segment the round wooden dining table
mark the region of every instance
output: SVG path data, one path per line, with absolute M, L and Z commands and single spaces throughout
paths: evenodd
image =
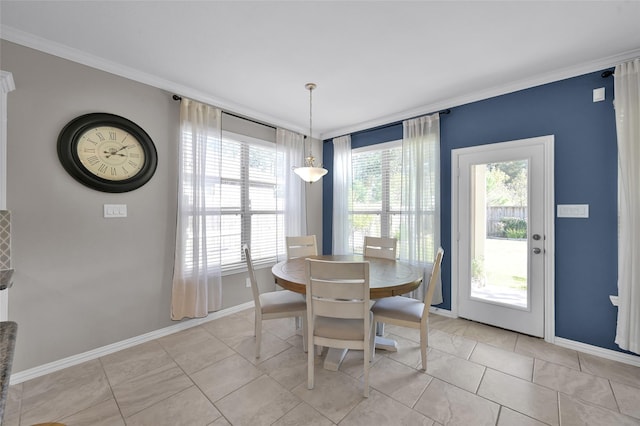
M 414 266 L 402 261 L 370 257 L 365 257 L 361 255 L 320 255 L 318 256 L 309 256 L 308 258 L 332 261 L 347 261 L 351 262 L 368 261 L 370 265 L 370 299 L 376 299 L 409 293 L 419 287 L 423 279 L 423 268 Z M 286 289 L 302 294 L 306 293 L 305 257 L 281 261 L 272 267 L 272 273 L 277 284 Z
M 423 268 L 414 266 L 401 261 L 380 258 L 366 257 L 359 255 L 320 255 L 318 256 L 308 256 L 308 258 L 332 261 L 347 261 L 351 262 L 364 261 L 369 261 L 370 299 L 376 299 L 409 293 L 419 287 L 423 279 Z M 302 294 L 306 294 L 306 282 L 305 257 L 281 261 L 272 267 L 272 273 L 277 284 L 286 289 Z M 324 362 L 324 368 L 333 371 L 337 371 L 348 350 L 330 348 Z M 390 351 L 397 351 L 397 343 L 391 339 L 383 338 L 383 324 L 378 324 L 375 348 Z

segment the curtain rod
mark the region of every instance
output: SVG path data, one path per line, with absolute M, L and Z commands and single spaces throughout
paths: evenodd
M 402 120 L 374 127 L 353 132 L 350 134 L 356 134 L 392 127 L 400 124 L 407 120 L 409 120 L 437 113 L 443 115 L 451 113 L 451 109 L 447 109 L 441 110 L 433 113 L 423 114 L 413 117 Z M 333 138 L 323 140 L 326 142 L 332 140 Z
M 252 122 L 258 124 L 277 130 L 278 129 L 274 126 L 261 122 L 245 117 L 238 115 L 225 111 L 222 112 L 225 114 Z M 401 123 L 401 121 L 391 123 L 370 129 L 362 130 L 364 131 L 387 128 Z M 448 109 L 445 109 L 437 112 L 440 114 L 450 114 L 452 110 Z M 174 94 L 171 99 L 178 101 L 182 100 L 181 96 Z M 419 116 L 410 118 L 409 119 L 420 117 L 426 114 L 424 114 Z M 306 139 L 307 135 L 302 136 Z
M 451 114 L 451 110 L 447 108 L 447 109 L 442 110 L 432 113 L 423 114 L 398 121 L 378 126 L 373 128 L 367 129 L 362 130 L 362 132 L 373 130 L 382 129 L 394 126 L 402 123 L 405 121 L 414 119 L 430 115 L 437 113 L 441 115 Z M 360 133 L 358 132 L 353 132 L 356 133 Z
M 610 70 L 608 70 L 603 72 L 602 72 L 601 76 L 602 78 L 606 78 L 611 76 L 614 75 L 614 71 Z
M 238 118 L 257 124 L 277 130 L 275 126 L 249 118 L 242 116 L 226 111 L 222 111 L 223 113 L 233 117 Z M 181 101 L 182 97 L 178 95 L 174 94 L 171 98 L 176 101 Z

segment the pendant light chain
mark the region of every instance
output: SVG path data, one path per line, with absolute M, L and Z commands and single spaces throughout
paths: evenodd
M 312 93 L 314 86 L 308 85 L 309 89 L 309 106 L 310 104 L 309 111 L 309 157 L 312 157 Z
M 317 87 L 315 83 L 308 83 L 304 86 L 309 90 L 309 154 L 305 159 L 305 163 L 310 167 L 315 167 L 313 163 L 314 159 L 312 152 L 312 91 Z

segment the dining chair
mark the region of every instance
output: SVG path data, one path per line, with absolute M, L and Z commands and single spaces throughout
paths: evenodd
M 382 298 L 377 300 L 373 305 L 371 309 L 373 316 L 374 328 L 377 323 L 384 323 L 412 328 L 420 330 L 420 337 L 422 369 L 426 371 L 427 363 L 427 358 L 426 354 L 428 343 L 428 318 L 429 310 L 440 271 L 444 251 L 442 247 L 439 247 L 431 270 L 427 288 L 425 290 L 424 302 L 409 297 L 397 296 Z
M 369 366 L 373 334 L 369 287 L 369 262 L 343 262 L 306 259 L 307 292 L 306 290 L 308 339 L 308 389 L 314 389 L 314 367 L 315 345 L 332 348 L 364 350 L 364 396 L 369 397 Z
M 287 258 L 288 260 L 297 258 L 318 255 L 316 237 L 315 235 L 309 235 L 305 236 L 289 236 L 285 237 L 286 242 Z M 295 320 L 296 329 L 300 329 L 302 326 L 299 316 Z
M 396 259 L 397 238 L 392 238 L 378 237 L 364 236 L 364 244 L 363 253 L 365 257 L 373 257 L 389 259 Z
M 251 255 L 248 245 L 244 243 L 243 248 L 251 285 L 255 306 L 255 327 L 254 332 L 256 340 L 256 358 L 260 358 L 260 352 L 262 332 L 262 321 L 266 320 L 293 317 L 295 318 L 299 317 L 303 317 L 303 347 L 305 351 L 307 350 L 306 321 L 306 302 L 305 298 L 302 294 L 293 292 L 289 290 L 274 291 L 261 293 L 256 278 Z
M 306 236 L 287 236 L 286 241 L 287 259 L 292 259 L 302 257 L 318 255 L 316 237 L 315 235 L 308 235 Z

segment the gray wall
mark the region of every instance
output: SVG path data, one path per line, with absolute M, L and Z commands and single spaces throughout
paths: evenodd
M 19 327 L 13 371 L 15 373 L 176 324 L 170 320 L 170 302 L 176 216 L 178 111 L 179 105 L 168 92 L 2 40 L 0 40 L 0 68 L 13 74 L 16 89 L 8 94 L 7 155 L 7 208 L 12 211 L 14 285 L 9 291 L 9 319 L 17 322 Z M 130 193 L 114 194 L 98 192 L 81 185 L 65 172 L 58 159 L 56 149 L 57 136 L 64 125 L 75 117 L 90 112 L 108 112 L 129 118 L 147 131 L 156 145 L 159 160 L 156 174 L 146 185 Z M 244 285 L 246 272 L 223 278 L 223 307 L 231 307 L 252 300 L 250 291 Z M 321 236 L 321 185 L 312 185 L 309 197 L 310 233 Z M 103 219 L 103 204 L 127 204 L 128 218 Z M 257 271 L 264 288 L 274 287 L 269 268 Z

